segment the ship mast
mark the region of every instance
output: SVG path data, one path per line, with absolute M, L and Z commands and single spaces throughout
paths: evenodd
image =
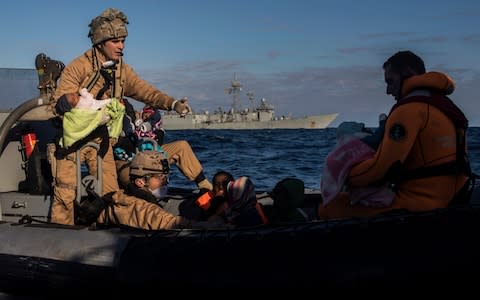
M 232 95 L 232 112 L 234 113 L 238 111 L 238 105 L 240 98 L 240 93 L 242 90 L 242 85 L 236 78 L 236 74 L 234 71 L 234 77 L 232 81 L 231 80 L 231 85 L 229 89 L 228 88 L 228 93 Z
M 252 92 L 247 92 L 246 94 L 248 98 L 250 107 L 249 107 L 251 112 L 254 112 L 255 111 L 254 102 L 254 93 Z

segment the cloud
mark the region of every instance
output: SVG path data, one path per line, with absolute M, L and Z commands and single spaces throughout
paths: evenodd
M 473 34 L 465 36 L 463 38 L 464 41 L 480 41 L 480 34 Z
M 447 41 L 448 39 L 447 37 L 443 36 L 431 36 L 427 37 L 423 37 L 411 39 L 407 40 L 407 43 L 415 44 L 416 43 L 438 43 L 438 42 L 442 43 Z
M 267 53 L 267 57 L 270 59 L 274 59 L 280 56 L 281 55 L 279 51 L 270 51 Z
M 385 32 L 381 33 L 377 33 L 367 34 L 360 35 L 360 38 L 363 39 L 381 39 L 395 37 L 402 37 L 414 35 L 416 33 L 410 32 Z

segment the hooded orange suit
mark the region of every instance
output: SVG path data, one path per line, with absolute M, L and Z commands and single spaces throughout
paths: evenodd
M 405 80 L 402 89 L 402 95 L 405 95 L 392 109 L 386 122 L 385 133 L 382 141 L 373 158 L 360 162 L 351 169 L 348 178 L 348 185 L 355 187 L 363 187 L 373 185 L 387 180 L 393 165 L 401 165 L 404 170 L 418 170 L 457 160 L 457 129 L 452 119 L 432 103 L 432 91 L 446 96 L 454 91 L 454 83 L 447 75 L 437 72 L 430 72 L 425 74 L 413 76 Z M 399 181 L 397 184 L 395 197 L 391 207 L 383 208 L 371 208 L 359 205 L 351 205 L 348 193 L 340 193 L 328 206 L 320 205 L 318 211 L 319 217 L 323 219 L 334 218 L 372 216 L 392 209 L 406 209 L 410 211 L 426 211 L 438 208 L 446 208 L 455 196 L 466 183 L 468 179 L 467 174 L 460 173 L 454 174 L 428 176 Z M 431 103 L 412 100 L 412 97 L 420 97 L 429 98 Z M 457 108 L 456 112 L 464 118 L 463 114 Z M 459 133 L 465 135 L 462 129 Z

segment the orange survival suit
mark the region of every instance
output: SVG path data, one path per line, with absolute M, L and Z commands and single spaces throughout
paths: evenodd
M 348 178 L 348 185 L 357 187 L 368 186 L 386 182 L 395 182 L 395 197 L 391 207 L 383 208 L 371 208 L 359 205 L 351 205 L 348 193 L 341 193 L 327 206 L 320 205 L 318 211 L 319 217 L 324 219 L 375 215 L 392 209 L 406 209 L 410 211 L 426 211 L 447 206 L 467 183 L 471 172 L 466 154 L 465 132 L 468 123 L 464 115 L 446 96 L 454 91 L 454 83 L 447 75 L 437 72 L 429 72 L 424 74 L 413 76 L 405 80 L 402 87 L 402 95 L 406 95 L 393 106 L 386 122 L 383 139 L 373 158 L 360 162 L 351 169 Z

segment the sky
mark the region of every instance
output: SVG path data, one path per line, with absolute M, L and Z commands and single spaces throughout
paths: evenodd
M 227 109 L 232 105 L 232 96 L 225 92 L 230 85 L 234 72 L 242 84 L 244 93 L 252 92 L 256 100 L 264 98 L 275 106 L 277 115 L 290 115 L 294 117 L 331 113 L 340 113 L 331 126 L 336 126 L 343 121 L 358 121 L 370 126 L 376 126 L 379 114 L 388 112 L 395 100 L 385 93 L 382 65 L 385 60 L 397 51 L 410 50 L 423 57 L 427 70 L 445 72 L 456 81 L 456 90 L 451 97 L 466 114 L 471 126 L 480 126 L 480 101 L 476 87 L 480 86 L 480 1 L 472 0 L 443 1 L 337 0 L 330 1 L 314 0 L 186 0 L 165 1 L 161 0 L 91 1 L 16 0 L 2 3 L 0 15 L 0 68 L 34 68 L 34 58 L 40 52 L 67 64 L 92 46 L 87 34 L 90 21 L 108 7 L 120 9 L 127 15 L 129 22 L 124 58 L 140 76 L 173 97 L 187 97 L 194 111 L 213 111 L 220 107 Z M 243 93 L 241 105 L 248 107 L 247 97 Z

